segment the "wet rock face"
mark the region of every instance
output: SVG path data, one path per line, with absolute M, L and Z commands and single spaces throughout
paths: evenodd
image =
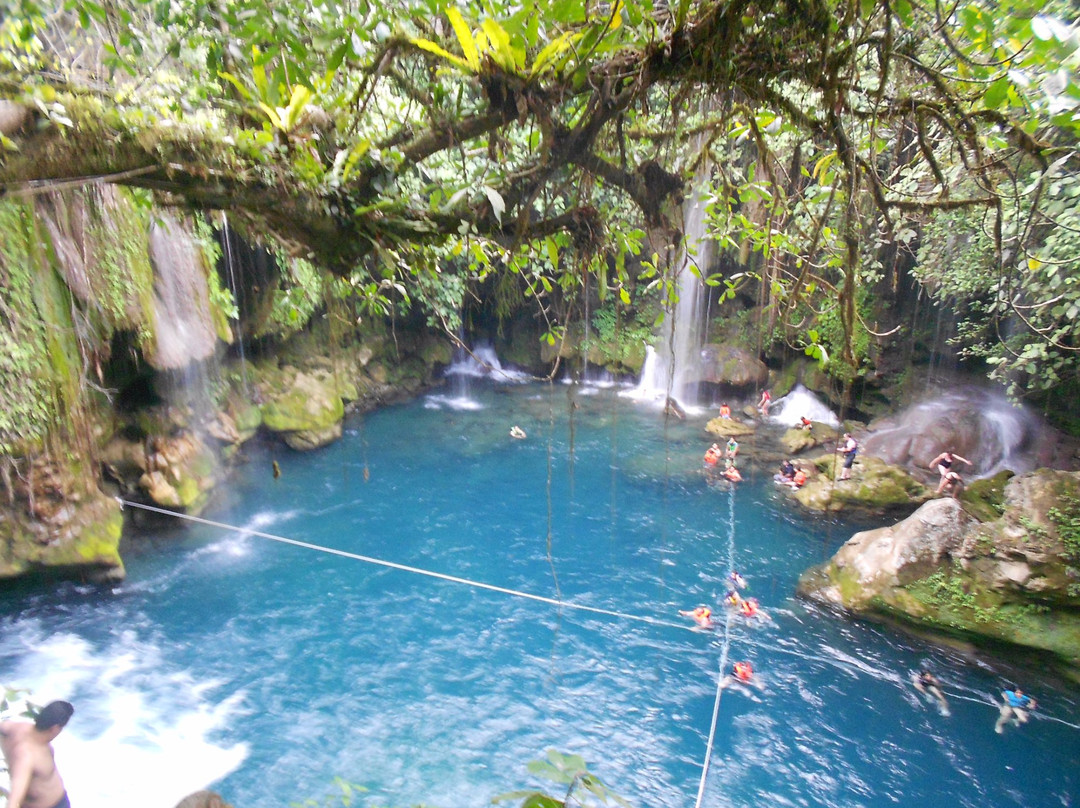
M 5 466 L 1 487 L 7 507 L 0 522 L 0 578 L 14 577 L 31 571 L 52 568 L 82 568 L 89 577 L 96 579 L 115 579 L 124 577 L 123 565 L 118 550 L 122 526 L 120 504 L 95 487 L 85 472 L 84 464 L 76 457 L 60 459 L 40 457 L 13 471 L 10 465 Z
M 1005 399 L 1003 395 L 976 387 L 959 387 L 927 399 L 894 415 L 872 422 L 863 441 L 864 450 L 892 465 L 908 468 L 913 473 L 928 481 L 937 475 L 928 465 L 940 452 L 949 450 L 973 462 L 971 468 L 959 463 L 959 470 L 967 477 L 987 477 L 1005 468 L 1020 473 L 1048 466 L 1073 470 L 1078 469 L 1076 440 L 1068 439 L 1044 423 L 1038 415 Z

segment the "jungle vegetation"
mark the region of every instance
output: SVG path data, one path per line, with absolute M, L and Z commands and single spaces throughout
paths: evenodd
M 912 272 L 924 293 L 961 314 L 960 347 L 1022 393 L 1077 389 L 1080 334 L 1078 131 L 1078 34 L 1073 6 L 1058 0 L 613 0 L 558 0 L 449 4 L 435 0 L 61 0 L 0 2 L 0 193 L 16 196 L 104 181 L 151 190 L 157 204 L 228 211 L 230 220 L 338 277 L 339 289 L 373 315 L 418 306 L 433 323 L 454 332 L 464 298 L 486 287 L 505 310 L 529 304 L 543 315 L 547 340 L 555 342 L 594 299 L 618 322 L 649 293 L 669 300 L 683 223 L 680 202 L 692 187 L 707 198 L 709 230 L 726 259 L 700 271 L 729 298 L 750 293 L 764 312 L 763 332 L 821 360 L 840 378 L 864 371 L 866 343 L 900 326 L 866 301 Z

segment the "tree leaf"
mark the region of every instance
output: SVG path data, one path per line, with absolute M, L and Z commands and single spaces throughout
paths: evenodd
M 470 28 L 457 8 L 453 6 L 447 6 L 446 13 L 448 18 L 455 31 L 467 65 L 474 72 L 478 72 L 480 67 L 479 54 Z

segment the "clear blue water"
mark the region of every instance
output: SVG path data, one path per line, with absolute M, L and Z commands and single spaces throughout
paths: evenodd
M 1075 690 L 1028 670 L 1022 682 L 1042 703 L 1034 721 L 996 736 L 990 698 L 1010 680 L 989 666 L 875 625 L 852 621 L 793 598 L 798 573 L 829 556 L 856 528 L 803 518 L 763 472 L 751 470 L 754 442 L 742 442 L 747 481 L 734 490 L 710 484 L 700 471 L 705 419 L 665 425 L 656 411 L 601 390 L 579 397 L 573 388 L 525 385 L 473 390 L 474 409 L 458 411 L 436 396 L 350 421 L 344 441 L 312 454 L 251 449 L 208 519 L 621 614 L 578 611 L 207 526 L 150 529 L 126 550 L 129 579 L 114 588 L 9 589 L 0 599 L 0 682 L 31 689 L 36 699 L 70 698 L 76 718 L 55 744 L 62 772 L 78 808 L 168 808 L 187 792 L 210 785 L 239 808 L 268 808 L 333 794 L 335 776 L 366 787 L 371 804 L 479 808 L 504 791 L 542 785 L 525 767 L 549 748 L 580 754 L 606 783 L 636 806 L 686 808 L 695 804 L 709 734 L 725 632 L 696 630 L 676 611 L 722 598 L 733 559 L 770 619 L 732 622 L 728 659 L 751 659 L 761 687 L 723 691 L 704 806 L 1073 806 L 1080 797 L 1080 716 Z M 952 716 L 941 716 L 909 687 L 910 671 L 930 659 L 952 697 Z M 507 437 L 515 422 L 528 431 L 527 441 Z M 271 478 L 271 459 L 282 465 L 281 479 Z

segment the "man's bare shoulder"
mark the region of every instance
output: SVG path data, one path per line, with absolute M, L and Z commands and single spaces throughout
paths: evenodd
M 28 737 L 33 728 L 33 724 L 27 721 L 19 721 L 7 720 L 0 723 L 0 737 L 9 742 L 18 741 Z

